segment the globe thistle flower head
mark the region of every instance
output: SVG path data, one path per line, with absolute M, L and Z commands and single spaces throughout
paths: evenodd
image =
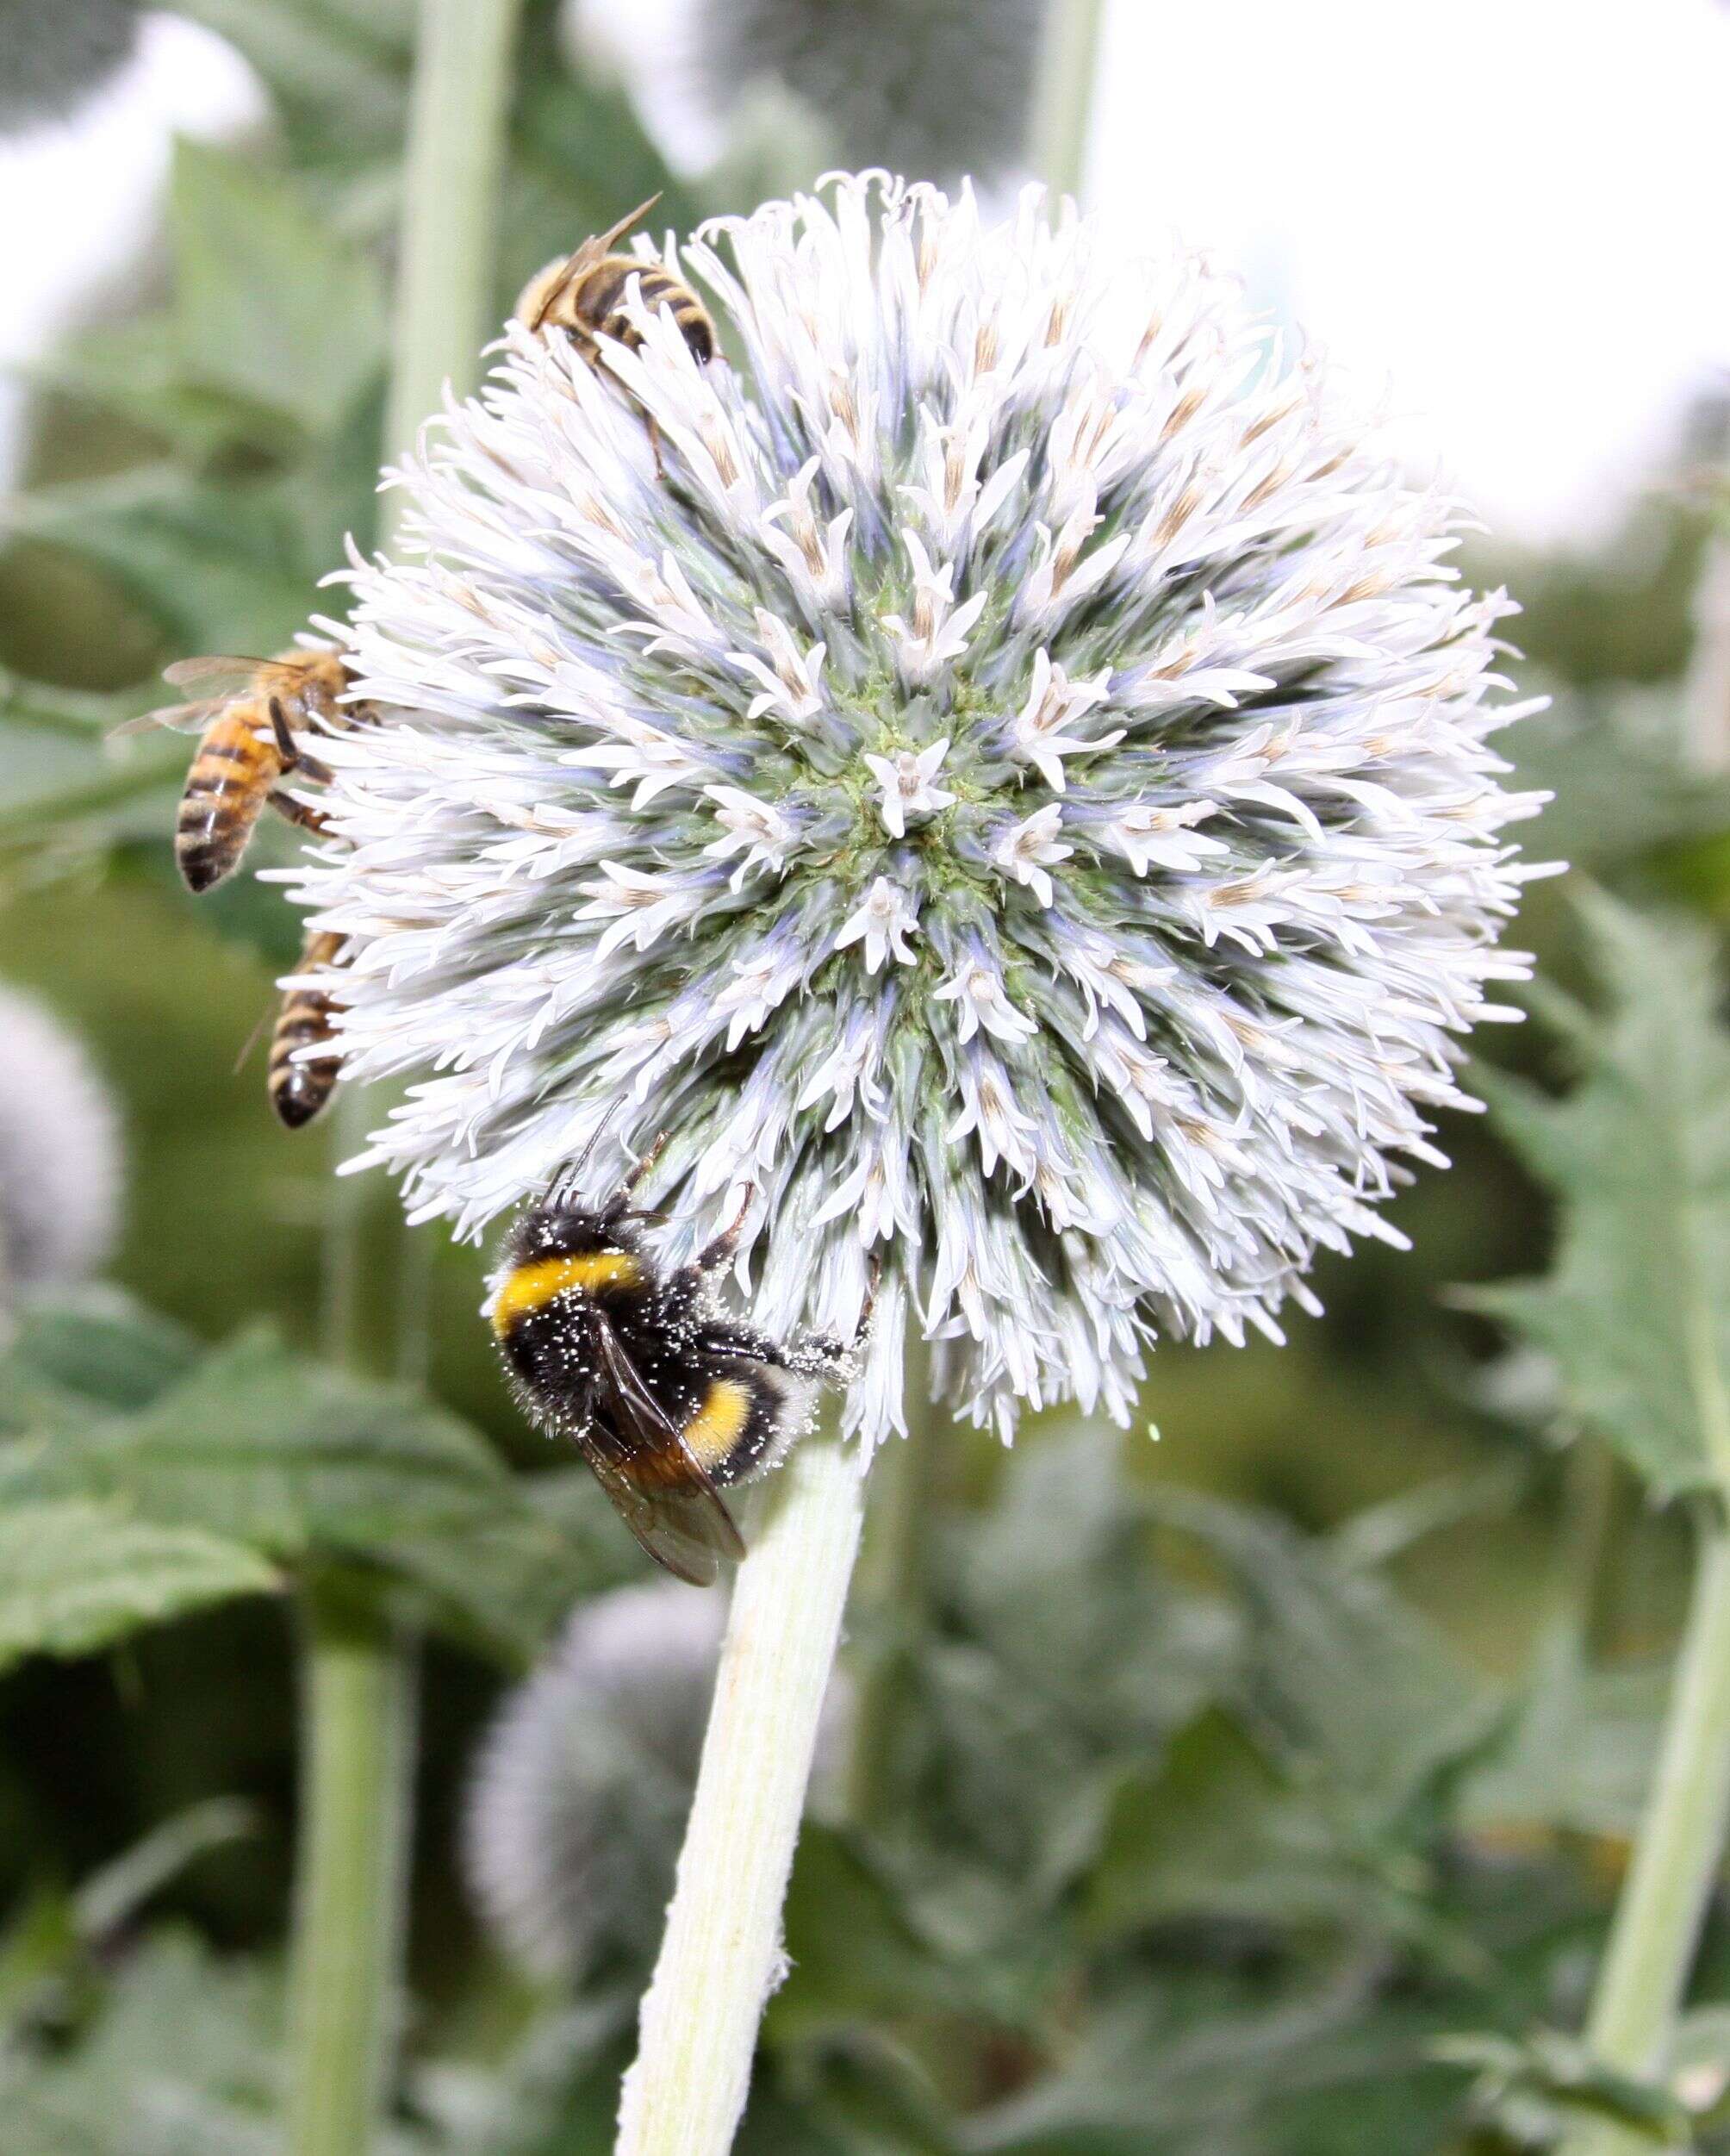
M 122 1161 L 118 1116 L 110 1094 L 79 1043 L 35 1000 L 0 985 L 0 1310 L 20 1292 L 83 1281 L 98 1270 L 111 1253 L 118 1230 L 122 1179 Z
M 1230 283 L 1180 251 L 1136 262 L 1030 191 L 1009 222 L 987 227 L 974 201 L 874 174 L 716 225 L 662 259 L 704 291 L 731 358 L 702 365 L 631 287 L 640 351 L 606 343 L 597 365 L 513 325 L 483 395 L 448 410 L 406 474 L 414 551 L 352 569 L 355 689 L 386 717 L 328 739 L 330 830 L 297 876 L 297 899 L 349 940 L 344 1074 L 414 1081 L 366 1155 L 403 1178 L 413 1209 L 475 1234 L 595 1143 L 588 1176 L 601 1191 L 659 1131 L 671 1133 L 647 1200 L 669 1212 L 669 1257 L 694 1247 L 754 1192 L 738 1265 L 759 1324 L 852 1337 L 875 1264 L 882 1287 L 847 1413 L 868 1443 L 901 1423 L 900 1349 L 910 1320 L 930 1337 L 949 1400 L 1009 1435 L 1019 1410 L 1070 1395 L 1125 1418 L 1152 1338 L 1272 1332 L 1317 1249 L 1390 1230 L 1376 1210 L 1432 1148 L 1429 1112 L 1459 1101 L 1458 1038 L 1526 961 L 1496 948 L 1522 876 L 1501 833 L 1540 799 L 1503 793 L 1491 735 L 1517 713 L 1494 668 L 1504 596 L 1464 591 L 1447 564 L 1459 514 L 1386 463 L 1317 365 L 1283 366 Z
M 464 1866 L 478 1908 L 507 1955 L 539 1977 L 578 1980 L 613 1961 L 644 1963 L 654 1950 L 695 1775 L 725 1613 L 722 1603 L 664 1583 L 619 1590 L 579 1608 L 546 1660 L 507 1696 L 478 1754 L 464 1819 Z

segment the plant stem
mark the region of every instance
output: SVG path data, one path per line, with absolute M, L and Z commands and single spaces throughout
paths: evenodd
M 386 1613 L 377 1592 L 313 1580 L 305 1589 L 303 1795 L 290 1966 L 287 2156 L 366 2156 L 385 2100 L 395 2034 L 405 1939 L 414 1723 L 414 1648 Z M 459 392 L 472 385 L 490 324 L 495 204 L 510 89 L 510 59 L 520 0 L 421 0 L 407 148 L 387 450 L 400 459 L 451 382 Z M 354 1369 L 417 1376 L 425 1355 L 425 1325 L 405 1322 L 405 1286 L 425 1252 L 412 1247 L 393 1193 L 345 1181 L 333 1193 L 326 1242 L 323 1336 L 327 1354 Z M 380 1105 L 352 1085 L 340 1088 L 332 1118 L 337 1159 L 357 1151 Z M 396 538 L 394 495 L 385 511 L 385 544 Z
M 1105 0 L 1047 0 L 1046 23 L 1030 131 L 1032 164 L 1055 196 L 1067 195 L 1079 201 L 1084 179 L 1090 116 L 1099 47 Z
M 917 1337 L 909 1345 L 905 1384 L 911 1426 L 907 1438 L 887 1440 L 874 1460 L 849 1629 L 856 1686 L 846 1767 L 845 1810 L 854 1825 L 867 1826 L 883 1818 L 893 1797 L 898 1744 L 911 1658 L 922 1630 L 930 1473 L 936 1453 L 929 1400 L 930 1350 Z
M 409 119 L 391 383 L 385 427 L 389 452 L 399 457 L 411 449 L 423 421 L 439 408 L 446 380 L 463 394 L 478 377 L 480 348 L 496 327 L 492 316 L 496 207 L 519 0 L 420 0 L 415 70 Z
M 1730 1536 L 1715 1508 L 1703 1516 L 1694 1589 L 1665 1731 L 1631 1866 L 1620 1898 L 1586 2029 L 1589 2046 L 1605 2063 L 1634 2075 L 1659 2072 L 1683 1998 L 1706 1910 L 1719 1872 L 1730 1816 Z M 1609 2156 L 1627 2148 L 1650 2147 L 1612 2126 L 1581 2128 L 1564 2146 L 1564 2156 Z
M 860 1530 L 863 1483 L 858 1462 L 825 1429 L 802 1442 L 775 1480 L 736 1582 L 695 1791 L 660 1955 L 641 2009 L 638 2054 L 623 2084 L 616 2156 L 726 2156 L 745 2104 L 758 2022 L 781 1972 L 781 1915 Z
M 309 1583 L 303 1595 L 302 1796 L 289 1987 L 289 2059 L 286 2148 L 295 2156 L 357 2156 L 369 2147 L 380 2111 L 398 2022 L 414 1732 L 413 1662 L 374 1599 L 327 1583 Z

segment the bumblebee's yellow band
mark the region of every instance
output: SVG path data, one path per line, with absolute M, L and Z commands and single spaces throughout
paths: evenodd
M 573 1291 L 591 1293 L 607 1287 L 632 1287 L 641 1282 L 641 1268 L 636 1256 L 626 1251 L 594 1251 L 533 1261 L 518 1268 L 501 1283 L 490 1318 L 495 1334 L 503 1338 L 520 1318 L 538 1311 L 559 1293 Z
M 713 1469 L 728 1459 L 745 1428 L 752 1401 L 749 1386 L 731 1380 L 715 1380 L 711 1383 L 701 1405 L 681 1434 L 686 1448 L 706 1470 Z

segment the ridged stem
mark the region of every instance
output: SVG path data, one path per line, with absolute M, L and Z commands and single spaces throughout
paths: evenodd
M 1605 2064 L 1634 2076 L 1660 2072 L 1685 1996 L 1704 1918 L 1721 1866 L 1730 1817 L 1730 1536 L 1715 1507 L 1703 1516 L 1696 1579 L 1665 1726 L 1629 1871 L 1620 1897 L 1587 2025 L 1587 2045 Z M 1609 2123 L 1579 2128 L 1563 2146 L 1563 2156 L 1621 2156 L 1652 2144 Z
M 882 1820 L 895 1794 L 896 1764 L 907 1696 L 910 1664 L 920 1637 L 926 1596 L 925 1572 L 931 1471 L 936 1456 L 936 1411 L 928 1401 L 930 1356 L 923 1341 L 910 1345 L 905 1384 L 910 1423 L 909 1436 L 886 1440 L 873 1461 L 849 1629 L 856 1693 L 847 1756 L 844 1802 L 851 1823 L 864 1827 Z
M 781 1916 L 809 1778 L 819 1716 L 833 1663 L 860 1532 L 863 1484 L 857 1461 L 824 1429 L 803 1441 L 774 1480 L 738 1570 L 694 1795 L 659 1958 L 640 2012 L 638 2053 L 622 2089 L 616 2156 L 726 2156 L 744 2108 L 759 2020 L 781 1971 Z
M 402 1987 L 415 1717 L 414 1644 L 392 1623 L 376 1597 L 314 1580 L 304 1588 L 303 1785 L 290 1963 L 287 2156 L 365 2156 L 375 2140 L 389 2082 Z M 386 430 L 387 452 L 401 458 L 451 383 L 460 393 L 473 384 L 490 326 L 495 206 L 510 90 L 510 61 L 520 0 L 421 0 L 406 157 L 397 302 Z M 332 1359 L 364 1373 L 420 1375 L 426 1339 L 405 1290 L 420 1262 L 392 1193 L 345 1181 L 333 1192 L 325 1247 L 324 1344 Z M 336 1159 L 357 1152 L 381 1104 L 350 1086 L 339 1089 L 332 1119 Z M 395 538 L 394 495 L 386 502 L 384 543 Z
M 302 1798 L 290 1972 L 287 2148 L 290 2156 L 358 2156 L 370 2147 L 381 2112 L 401 2018 L 402 1942 L 414 1742 L 413 1654 L 370 1595 L 353 1595 L 323 1582 L 303 1591 Z
M 1080 201 L 1086 172 L 1086 159 L 1104 12 L 1104 0 L 1047 0 L 1046 25 L 1037 77 L 1030 130 L 1030 161 L 1054 196 L 1067 195 Z

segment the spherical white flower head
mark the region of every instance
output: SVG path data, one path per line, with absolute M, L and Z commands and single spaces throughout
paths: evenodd
M 477 1757 L 464 1821 L 464 1866 L 479 1907 L 507 1953 L 542 1976 L 582 1978 L 613 1956 L 644 1963 L 653 1954 L 694 1779 L 725 1613 L 721 1600 L 666 1583 L 619 1590 L 579 1606 L 551 1654 L 506 1697 Z
M 357 693 L 389 707 L 383 723 L 331 738 L 333 830 L 300 877 L 299 899 L 353 942 L 344 1027 L 346 1075 L 415 1080 L 369 1154 L 401 1175 L 418 1214 L 448 1213 L 473 1233 L 602 1137 L 585 1174 L 597 1193 L 662 1129 L 673 1134 L 650 1193 L 688 1249 L 756 1187 L 742 1264 L 758 1323 L 851 1335 L 879 1259 L 878 1312 L 848 1412 L 869 1440 L 899 1420 L 901 1348 L 910 1314 L 935 1340 L 946 1396 L 1008 1434 L 1019 1408 L 1071 1394 L 1126 1417 L 1151 1337 L 1266 1330 L 1321 1246 L 1379 1231 L 1374 1208 L 1418 1158 L 1489 982 L 1525 969 L 1494 947 L 1521 881 L 1500 831 L 1538 803 L 1500 792 L 1490 735 L 1516 713 L 1492 668 L 1505 598 L 1464 593 L 1444 563 L 1459 521 L 1449 501 L 1402 482 L 1309 365 L 1285 369 L 1229 284 L 1185 255 L 1137 263 L 1030 193 L 1011 223 L 985 229 L 974 201 L 872 175 L 715 227 L 667 260 L 709 296 L 731 358 L 700 365 L 668 315 L 635 308 L 643 351 L 607 346 L 597 365 L 513 327 L 483 396 L 450 411 L 410 470 L 412 558 L 354 568 Z
M 109 1089 L 79 1043 L 35 1000 L 0 985 L 0 1309 L 18 1292 L 83 1281 L 99 1269 L 110 1255 L 118 1232 L 123 1168 L 118 1114 Z

